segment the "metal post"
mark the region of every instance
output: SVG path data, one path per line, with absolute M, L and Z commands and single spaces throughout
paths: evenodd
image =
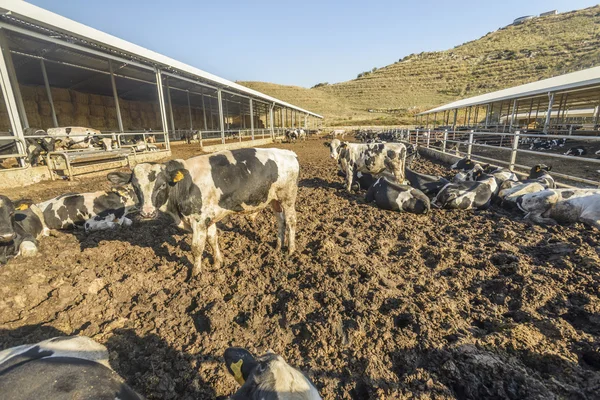
M 228 107 L 228 101 L 226 98 L 224 101 L 224 110 L 225 124 L 225 128 L 228 132 L 230 129 L 230 125 Z
M 480 107 L 479 106 L 475 106 L 474 121 L 474 125 L 477 129 L 479 126 L 478 119 L 479 111 Z
M 204 130 L 208 130 L 207 127 L 206 109 L 205 105 L 205 101 L 203 92 L 203 88 L 201 85 L 200 91 L 201 95 L 201 99 L 202 103 L 203 114 Z M 212 130 L 212 125 L 211 128 Z
M 428 112 L 426 119 L 425 128 L 428 128 L 429 126 L 429 115 L 430 115 Z
M 426 143 L 426 147 L 428 148 L 430 147 L 430 143 L 431 129 L 428 129 L 427 134 Z M 434 126 L 435 124 L 435 118 L 434 120 Z
M 221 141 L 223 145 L 225 143 L 224 122 L 223 109 L 222 98 L 222 94 L 221 89 L 217 89 L 218 108 L 219 114 L 219 125 L 221 133 Z
M 468 127 L 472 126 L 470 124 L 471 115 L 472 105 L 471 107 L 470 105 L 466 111 L 466 114 L 468 110 L 468 114 L 466 116 L 466 121 L 465 125 Z
M 447 145 L 448 133 L 448 129 L 445 129 L 444 132 L 442 148 L 442 152 L 446 152 Z
M 250 119 L 250 123 L 251 135 L 253 141 L 254 139 L 254 115 L 253 100 L 251 97 L 249 100 L 249 107 Z
M 11 60 L 6 57 L 7 53 L 10 54 L 3 38 L 2 30 L 0 28 L 0 47 L 2 48 L 0 52 L 0 86 L 5 102 L 12 131 L 17 138 L 24 140 L 23 130 L 23 126 L 20 118 L 14 91 L 10 79 L 8 71 L 8 64 Z M 26 150 L 21 142 L 17 140 L 17 148 L 19 153 L 25 154 Z M 25 167 L 25 161 L 21 157 L 18 161 L 20 166 L 21 167 Z
M 593 130 L 596 130 L 598 127 L 598 123 L 600 115 L 600 106 L 596 106 L 595 110 L 594 119 Z
M 157 87 L 159 106 L 161 113 L 161 117 L 163 130 L 165 134 L 165 138 L 166 144 L 167 149 L 170 150 L 169 129 L 168 127 L 167 116 L 165 105 L 164 93 L 162 83 L 162 78 L 160 69 L 156 68 L 155 67 L 155 71 Z
M 554 92 L 550 92 L 552 93 L 548 93 L 549 98 L 549 102 L 548 109 L 544 125 L 543 132 L 547 134 L 549 129 L 551 114 L 555 96 Z
M 115 72 L 112 66 L 112 60 L 108 60 L 108 69 L 110 73 L 110 83 L 112 87 L 113 91 L 113 96 L 115 99 L 115 109 L 117 112 L 117 123 L 119 126 L 119 132 L 123 133 L 123 120 L 121 117 L 121 108 L 119 105 L 119 92 L 117 92 L 117 84 L 115 80 Z M 46 67 L 44 64 L 44 60 L 42 60 L 42 72 L 44 75 L 44 81 L 46 84 L 46 90 L 48 90 L 48 98 L 51 98 L 50 91 L 50 86 L 48 86 L 48 78 L 46 75 Z M 54 106 L 52 103 L 52 99 L 50 99 L 50 107 L 52 107 L 52 112 L 54 115 Z M 55 120 L 54 126 L 58 126 L 58 124 Z
M 456 135 L 456 127 L 457 119 L 458 109 L 455 109 L 454 111 L 454 115 L 452 128 L 453 134 L 453 139 L 455 139 Z
M 210 117 L 211 131 L 215 129 L 214 128 L 213 111 L 212 100 L 209 96 L 209 113 Z
M 274 136 L 274 111 L 275 103 L 272 103 L 269 110 L 270 116 L 270 134 L 273 139 Z
M 28 128 L 29 125 L 21 93 L 19 84 L 7 40 L 3 29 L 0 29 L 0 46 L 2 49 L 3 56 L 5 61 L 4 62 L 8 78 L 12 84 L 12 90 L 14 94 L 14 98 L 19 115 L 20 120 L 23 128 Z
M 188 107 L 190 124 L 190 136 L 193 131 L 193 121 L 191 108 L 191 104 L 190 99 L 189 90 L 186 90 Z
M 58 127 L 58 123 L 52 95 L 46 70 L 45 65 L 43 57 L 40 61 L 43 77 L 48 99 L 51 109 L 53 124 L 54 127 Z M 117 113 L 118 117 L 120 116 L 119 110 Z
M 473 140 L 473 130 L 471 130 L 469 134 L 469 138 L 467 150 L 467 158 L 471 159 Z
M 514 122 L 516 117 L 517 109 L 517 99 L 514 99 L 513 103 L 512 110 L 511 118 L 509 128 L 509 133 L 511 133 L 513 128 Z
M 169 78 L 167 75 L 166 80 L 166 89 L 169 112 L 171 124 L 171 128 L 174 132 L 175 128 L 174 119 L 174 114 L 173 114 L 171 97 L 170 92 L 169 82 Z
M 510 171 L 514 171 L 514 166 L 515 166 L 518 147 L 519 143 L 519 139 L 520 131 L 516 130 L 513 139 L 511 154 L 511 156 L 509 166 Z
M 531 115 L 533 108 L 534 99 L 532 97 L 530 104 L 529 113 L 528 111 L 527 124 L 526 129 L 529 129 L 530 119 L 531 121 Z
M 493 103 L 490 104 L 488 104 L 486 110 L 485 128 L 485 130 L 489 129 L 489 121 L 491 112 L 493 109 Z

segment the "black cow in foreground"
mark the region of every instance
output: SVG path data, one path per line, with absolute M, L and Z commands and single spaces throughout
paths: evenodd
M 6 263 L 9 258 L 20 256 L 29 257 L 37 254 L 37 239 L 41 236 L 47 234 L 47 229 L 44 224 L 41 215 L 41 211 L 34 205 L 30 205 L 26 202 L 22 202 L 15 204 L 6 196 L 0 195 L 0 264 Z
M 367 203 L 375 202 L 378 208 L 394 211 L 414 213 L 415 214 L 427 214 L 430 210 L 430 200 L 424 193 L 417 189 L 407 185 L 402 185 L 391 182 L 384 178 L 379 178 L 369 189 L 366 195 L 365 199 Z
M 272 352 L 268 352 L 262 356 L 256 357 L 243 348 L 231 347 L 226 350 L 224 354 L 225 363 L 228 371 L 242 387 L 229 398 L 235 400 L 255 399 L 276 400 L 321 400 L 321 397 L 314 385 L 303 373 L 292 367 L 280 356 Z
M 106 347 L 85 336 L 75 336 L 71 337 L 57 337 L 34 344 L 19 346 L 0 351 L 0 398 L 10 400 L 50 399 L 55 400 L 95 400 L 99 399 L 140 400 L 145 399 L 131 389 L 118 374 L 113 371 L 109 364 L 109 355 Z
M 198 156 L 185 160 L 172 160 L 162 164 L 154 164 L 142 163 L 135 166 L 132 173 L 113 172 L 107 175 L 108 180 L 115 184 L 121 185 L 131 182 L 140 197 L 140 217 L 147 219 L 155 219 L 160 211 L 172 216 L 177 226 L 192 232 L 192 251 L 194 258 L 193 274 L 198 274 L 201 270 L 202 255 L 207 241 L 213 250 L 214 266 L 219 267 L 223 260 L 218 244 L 216 223 L 229 215 L 237 213 L 255 213 L 271 205 L 276 216 L 278 226 L 277 249 L 281 250 L 287 229 L 289 255 L 295 251 L 296 212 L 295 203 L 298 187 L 299 164 L 295 153 L 287 150 L 246 148 L 237 150 L 216 152 L 211 154 Z
M 406 179 L 410 184 L 410 186 L 421 191 L 423 193 L 430 198 L 434 198 L 444 186 L 451 182 L 446 179 L 441 177 L 418 173 L 414 171 L 409 168 L 405 168 L 405 175 Z
M 572 147 L 567 150 L 568 151 L 564 153 L 564 155 L 581 156 L 585 155 L 587 154 L 587 150 L 582 146 L 575 146 L 577 147 Z

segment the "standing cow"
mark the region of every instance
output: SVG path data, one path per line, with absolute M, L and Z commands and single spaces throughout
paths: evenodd
M 324 145 L 330 149 L 330 156 L 334 159 L 338 161 L 340 169 L 346 174 L 346 191 L 351 192 L 354 171 L 363 173 L 378 174 L 387 169 L 392 173 L 398 183 L 404 182 L 404 174 L 407 151 L 405 145 L 400 143 L 385 143 L 359 144 L 344 142 L 335 139 L 330 142 L 325 142 Z
M 299 164 L 295 153 L 287 150 L 247 148 L 198 156 L 185 160 L 172 160 L 162 164 L 152 164 L 144 163 L 136 165 L 132 173 L 115 172 L 108 174 L 107 179 L 113 183 L 121 185 L 131 182 L 140 197 L 140 214 L 142 218 L 153 219 L 157 217 L 160 210 L 172 216 L 179 227 L 193 232 L 192 243 L 192 251 L 194 258 L 194 276 L 201 271 L 201 261 L 206 240 L 212 248 L 215 266 L 219 267 L 223 260 L 218 244 L 216 223 L 229 215 L 237 213 L 255 213 L 270 205 L 275 213 L 278 225 L 277 250 L 283 246 L 287 227 L 289 255 L 295 251 L 296 214 L 295 203 L 298 186 Z

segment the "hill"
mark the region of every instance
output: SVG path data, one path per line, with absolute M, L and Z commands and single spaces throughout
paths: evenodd
M 252 82 L 240 83 L 325 115 L 329 124 L 367 124 L 369 119 L 379 123 L 410 122 L 412 113 L 455 100 L 538 80 L 594 66 L 600 64 L 600 5 L 590 8 L 534 19 L 520 25 L 506 27 L 490 33 L 479 39 L 459 45 L 450 50 L 409 55 L 395 63 L 361 75 L 357 79 L 310 89 Z

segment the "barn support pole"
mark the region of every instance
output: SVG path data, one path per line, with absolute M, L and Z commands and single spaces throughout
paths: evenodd
M 477 105 L 475 109 L 474 120 L 474 126 L 477 128 L 479 128 L 479 121 L 478 116 L 479 118 L 479 113 L 480 107 L 478 106 Z
M 186 90 L 187 100 L 189 116 L 190 124 L 190 133 L 193 132 L 193 121 L 191 105 L 190 99 L 189 90 Z
M 534 100 L 532 97 L 530 104 L 527 120 L 527 124 L 526 129 L 528 129 L 531 122 L 531 115 L 533 110 L 533 106 Z
M 453 140 L 455 140 L 456 136 L 456 127 L 457 119 L 458 109 L 455 109 L 454 112 L 453 122 L 452 126 Z
M 493 103 L 489 104 L 487 104 L 486 110 L 485 127 L 486 131 L 489 127 L 490 118 L 490 114 L 493 110 L 492 107 L 493 107 Z
M 251 97 L 249 100 L 249 107 L 250 119 L 250 123 L 251 135 L 253 141 L 254 139 L 254 115 L 253 100 Z
M 516 162 L 516 158 L 518 149 L 520 132 L 521 131 L 517 130 L 513 138 L 512 148 L 511 152 L 511 156 L 509 166 L 510 171 L 514 171 L 515 164 Z
M 594 120 L 593 126 L 593 130 L 597 130 L 598 128 L 598 123 L 600 115 L 600 105 L 595 107 Z
M 204 94 L 203 91 L 203 87 L 201 86 L 200 88 L 202 105 L 203 113 L 203 117 L 204 129 L 205 131 L 208 130 L 207 125 L 206 111 Z M 212 127 L 211 128 L 212 130 Z
M 437 111 L 436 113 L 435 111 L 433 120 L 432 125 L 432 126 L 435 131 L 437 120 Z
M 509 133 L 512 133 L 513 127 L 515 120 L 517 111 L 518 103 L 517 99 L 514 99 L 513 101 L 511 118 L 510 121 L 509 129 Z
M 169 130 L 165 105 L 164 93 L 162 83 L 162 78 L 161 69 L 155 68 L 156 81 L 159 104 L 160 112 L 161 110 L 161 119 L 162 123 L 163 131 L 165 135 L 166 146 L 169 151 L 170 149 Z
M 539 111 L 541 103 L 541 96 L 538 100 L 536 110 L 535 119 L 535 123 L 534 127 L 536 130 L 539 126 L 538 121 Z
M 428 128 L 429 126 L 429 114 L 430 116 L 429 112 L 426 117 L 426 122 L 424 128 Z
M 470 159 L 472 154 L 473 138 L 474 136 L 473 131 L 472 129 L 469 133 L 469 137 L 467 151 L 467 158 Z
M 23 142 L 17 142 L 17 149 L 20 154 L 25 154 L 26 150 L 24 144 L 23 126 L 19 114 L 19 110 L 17 104 L 16 94 L 13 90 L 13 86 L 10 79 L 7 64 L 13 60 L 6 55 L 10 56 L 9 50 L 6 43 L 2 29 L 0 29 L 0 45 L 1 49 L 0 54 L 0 85 L 5 102 L 12 131 L 17 138 L 23 140 Z M 20 167 L 25 167 L 25 161 L 22 157 L 18 159 Z
M 21 125 L 24 129 L 30 127 L 28 121 L 17 76 L 9 46 L 3 29 L 0 29 L 0 46 L 2 49 L 6 71 L 8 78 L 12 84 L 12 89 L 18 112 L 20 117 Z
M 209 97 L 209 107 L 210 125 L 210 129 L 212 132 L 215 128 L 214 127 L 214 121 L 213 114 L 214 116 L 213 109 L 213 103 L 212 98 Z
M 50 86 L 45 65 L 43 57 L 40 61 L 45 86 L 48 99 L 51 109 L 52 118 L 54 127 L 58 127 L 58 122 L 52 95 Z M 118 115 L 118 117 L 120 113 L 120 109 Z
M 548 93 L 549 99 L 549 103 L 545 121 L 543 131 L 546 135 L 548 132 L 549 126 L 550 124 L 551 114 L 553 106 L 555 96 L 555 92 L 550 92 Z
M 167 75 L 166 80 L 166 89 L 168 106 L 170 119 L 171 125 L 171 131 L 175 131 L 174 117 L 172 108 L 172 104 L 170 92 L 169 82 L 169 78 Z
M 229 113 L 228 100 L 226 99 L 224 99 L 222 103 L 223 103 L 224 107 L 225 128 L 226 131 L 229 131 L 230 129 Z
M 109 69 L 114 100 L 119 132 L 123 133 L 124 131 L 119 101 L 115 78 L 114 75 L 114 71 L 113 67 L 112 60 L 108 60 L 109 65 Z M 45 66 L 43 59 L 41 61 L 45 84 L 47 85 L 48 96 L 50 101 L 52 111 L 54 119 L 55 126 L 59 126 L 58 125 L 55 119 L 54 108 L 53 103 L 51 97 L 51 93 L 48 85 L 48 81 L 46 73 Z
M 217 89 L 218 110 L 219 114 L 219 126 L 221 134 L 221 143 L 224 144 L 225 142 L 224 121 L 223 108 L 223 104 L 222 93 L 221 89 Z
M 272 103 L 269 108 L 270 132 L 271 139 L 272 138 L 274 138 L 274 111 L 275 103 Z

